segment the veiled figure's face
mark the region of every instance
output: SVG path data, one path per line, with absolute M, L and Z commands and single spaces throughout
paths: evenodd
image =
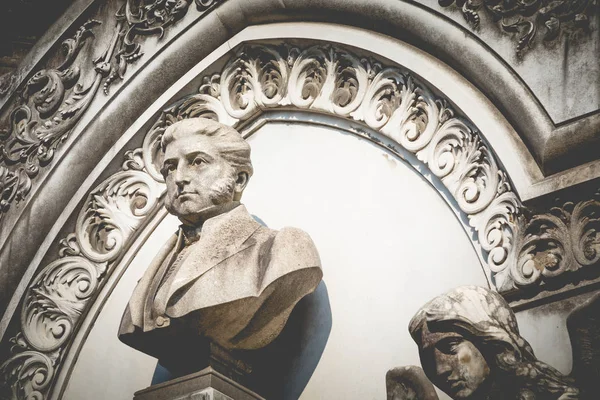
M 204 216 L 217 206 L 233 202 L 235 183 L 235 171 L 221 155 L 213 137 L 201 135 L 188 135 L 174 140 L 166 146 L 165 154 L 162 171 L 167 187 L 165 205 L 168 211 L 186 223 L 193 225 L 204 218 Z
M 490 375 L 490 369 L 484 357 L 475 345 L 455 332 L 433 334 L 427 347 L 421 350 L 421 360 L 425 373 L 432 382 L 447 394 L 454 399 L 473 399 L 478 397 L 478 391 Z

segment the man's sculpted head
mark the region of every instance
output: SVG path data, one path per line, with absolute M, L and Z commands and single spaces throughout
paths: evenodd
M 209 218 L 233 207 L 239 200 L 253 170 L 250 158 L 250 147 L 237 131 L 230 127 L 213 120 L 201 118 L 193 118 L 177 122 L 166 129 L 161 142 L 164 158 L 161 171 L 167 184 L 167 194 L 165 202 L 166 209 L 187 225 L 197 225 Z

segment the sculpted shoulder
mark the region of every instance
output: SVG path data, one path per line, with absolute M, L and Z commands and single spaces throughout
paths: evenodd
M 269 254 L 270 258 L 268 267 L 263 282 L 263 287 L 283 276 L 297 271 L 309 274 L 320 280 L 322 276 L 321 261 L 317 250 L 314 243 L 309 235 L 300 229 L 291 227 L 285 227 L 279 231 L 276 231 Z

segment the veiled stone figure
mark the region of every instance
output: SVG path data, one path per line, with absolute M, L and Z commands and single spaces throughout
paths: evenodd
M 420 309 L 410 322 L 409 329 L 411 335 L 419 347 L 422 366 L 429 379 L 438 387 L 454 399 L 475 399 L 564 400 L 580 398 L 579 391 L 574 385 L 573 380 L 536 358 L 530 345 L 519 333 L 515 315 L 501 295 L 484 288 L 473 286 L 467 286 L 454 289 L 433 299 Z
M 186 373 L 203 367 L 202 360 L 208 341 L 226 350 L 249 350 L 264 347 L 278 336 L 297 302 L 316 288 L 322 276 L 318 253 L 310 237 L 300 229 L 288 228 L 276 231 L 257 223 L 239 201 L 253 171 L 250 159 L 250 147 L 237 131 L 232 128 L 208 119 L 195 118 L 177 122 L 166 129 L 162 138 L 164 157 L 162 170 L 167 186 L 165 205 L 168 211 L 179 218 L 182 224 L 177 233 L 172 236 L 155 258 L 136 287 L 123 316 L 118 337 L 125 343 L 159 359 L 167 368 Z

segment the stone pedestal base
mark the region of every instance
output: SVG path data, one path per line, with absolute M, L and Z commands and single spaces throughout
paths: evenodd
M 262 397 L 216 371 L 211 366 L 199 372 L 185 376 L 163 383 L 151 386 L 135 393 L 134 400 L 264 400 Z

